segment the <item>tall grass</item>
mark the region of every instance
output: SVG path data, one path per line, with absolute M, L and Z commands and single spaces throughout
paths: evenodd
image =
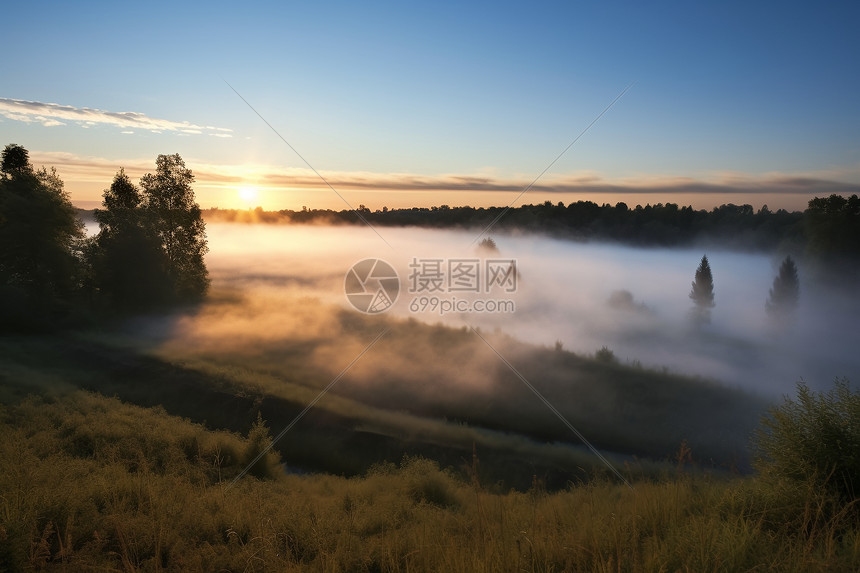
M 454 391 L 444 392 L 452 402 L 433 412 L 415 412 L 427 406 L 415 383 L 399 384 L 393 379 L 378 395 L 397 387 L 406 393 L 391 404 L 376 404 L 357 397 L 329 392 L 278 446 L 292 467 L 327 471 L 335 474 L 361 475 L 374 463 L 419 454 L 458 468 L 475 444 L 482 453 L 481 477 L 503 491 L 511 486 L 527 490 L 536 472 L 551 489 L 564 488 L 568 479 L 586 479 L 604 469 L 596 458 L 515 379 L 500 383 L 504 388 L 467 399 Z M 141 405 L 162 405 L 166 411 L 212 427 L 245 432 L 259 411 L 276 431 L 285 427 L 319 391 L 312 384 L 326 379 L 322 373 L 305 380 L 284 366 L 280 372 L 261 371 L 256 359 L 224 351 L 221 356 L 178 354 L 169 361 L 132 351 L 124 343 L 92 341 L 86 336 L 0 340 L 0 353 L 9 350 L 0 361 L 0 400 L 19 398 L 30 392 L 59 392 L 81 387 Z M 632 371 L 621 365 L 598 366 L 593 360 L 551 350 L 559 365 L 542 359 L 546 371 L 529 372 L 530 379 L 590 437 L 619 469 L 632 457 L 613 453 L 602 443 L 607 431 L 624 438 L 615 444 L 653 452 L 628 467 L 630 473 L 657 476 L 670 469 L 672 452 L 682 438 L 690 438 L 699 464 L 715 465 L 706 445 L 715 441 L 690 427 L 690 404 L 702 406 L 706 398 L 729 398 L 729 406 L 714 417 L 734 416 L 745 395 L 709 387 L 691 380 L 660 377 L 646 371 Z M 457 343 L 457 330 L 415 324 L 408 327 L 449 344 Z M 561 380 L 555 370 L 570 362 L 573 380 Z M 698 428 L 719 433 L 718 424 L 698 420 Z M 575 373 L 580 366 L 595 369 L 597 377 L 588 372 Z M 738 423 L 730 431 L 737 436 L 742 425 Z M 582 391 L 572 392 L 572 386 L 582 387 Z M 351 378 L 342 385 L 356 385 Z M 429 378 L 423 387 L 433 387 Z M 298 352 L 288 348 L 282 354 Z
M 479 478 L 480 449 L 471 461 L 472 479 L 463 480 L 429 460 L 409 457 L 398 464 L 382 464 L 358 479 L 324 475 L 279 475 L 263 481 L 249 475 L 230 486 L 255 438 L 208 430 L 155 408 L 146 409 L 94 394 L 77 392 L 58 399 L 31 398 L 0 410 L 0 570 L 243 571 L 733 571 L 737 570 L 850 571 L 860 567 L 860 530 L 826 511 L 818 490 L 799 480 L 787 491 L 759 478 L 718 479 L 681 472 L 671 479 L 636 483 L 634 489 L 599 480 L 550 493 L 536 476 L 531 491 L 496 492 Z

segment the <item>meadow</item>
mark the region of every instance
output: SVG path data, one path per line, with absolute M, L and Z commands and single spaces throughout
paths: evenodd
M 227 431 L 214 431 L 169 414 L 161 407 L 145 408 L 84 391 L 74 390 L 5 404 L 0 411 L 4 439 L 0 443 L 0 567 L 7 571 L 44 570 L 106 571 L 733 571 L 756 570 L 801 571 L 852 571 L 860 561 L 860 533 L 849 512 L 812 483 L 689 474 L 681 465 L 660 480 L 636 480 L 632 489 L 604 479 L 572 483 L 560 490 L 550 492 L 537 477 L 527 491 L 497 491 L 479 478 L 480 455 L 471 458 L 464 478 L 428 459 L 410 458 L 375 466 L 361 476 L 349 478 L 328 474 L 287 475 L 279 470 L 277 455 L 269 458 L 257 474 L 232 483 L 232 478 L 259 448 L 260 426 L 246 437 Z

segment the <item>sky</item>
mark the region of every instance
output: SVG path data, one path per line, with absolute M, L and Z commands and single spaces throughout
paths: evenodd
M 285 209 L 454 205 L 486 206 L 586 199 L 601 203 L 677 203 L 706 209 L 726 203 L 802 210 L 812 196 L 860 193 L 860 36 L 856 32 L 860 6 L 857 2 L 722 2 L 709 4 L 684 2 L 385 3 L 294 2 L 78 3 L 33 1 L 9 3 L 0 8 L 6 57 L 0 59 L 0 145 L 16 143 L 28 148 L 33 164 L 55 166 L 76 204 L 92 208 L 121 166 L 135 179 L 154 168 L 157 155 L 179 153 L 196 176 L 195 193 L 202 207 Z

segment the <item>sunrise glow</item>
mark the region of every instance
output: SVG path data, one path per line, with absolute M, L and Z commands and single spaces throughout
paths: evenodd
M 258 200 L 259 196 L 259 192 L 257 188 L 248 186 L 238 188 L 238 194 L 240 199 L 247 203 L 251 203 Z

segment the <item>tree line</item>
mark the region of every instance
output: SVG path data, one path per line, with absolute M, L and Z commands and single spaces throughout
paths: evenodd
M 808 254 L 824 261 L 836 261 L 843 258 L 860 259 L 860 198 L 835 195 L 812 199 L 804 212 L 772 211 L 766 205 L 757 211 L 750 205 L 725 204 L 708 211 L 670 203 L 630 207 L 622 202 L 611 205 L 585 201 L 531 204 L 510 208 L 500 207 L 478 208 L 469 206 L 453 207 L 446 205 L 428 208 L 382 209 L 372 210 L 361 204 L 356 210 L 307 209 L 266 212 L 259 208 L 253 211 L 210 209 L 203 213 L 206 218 L 213 220 L 277 223 L 300 223 L 323 222 L 338 224 L 363 224 L 362 218 L 375 226 L 397 226 L 483 228 L 502 215 L 494 226 L 497 231 L 516 229 L 538 232 L 565 238 L 608 240 L 644 246 L 687 246 L 709 241 L 744 250 L 778 251 Z
M 144 175 L 136 186 L 121 168 L 104 194 L 103 207 L 94 213 L 100 229 L 94 237 L 86 237 L 85 229 L 55 169 L 33 169 L 26 148 L 10 143 L 3 149 L 0 167 L 0 329 L 24 330 L 41 328 L 87 311 L 110 314 L 143 311 L 200 300 L 210 284 L 203 256 L 207 251 L 205 227 L 192 187 L 194 176 L 178 154 L 157 156 L 155 172 Z

